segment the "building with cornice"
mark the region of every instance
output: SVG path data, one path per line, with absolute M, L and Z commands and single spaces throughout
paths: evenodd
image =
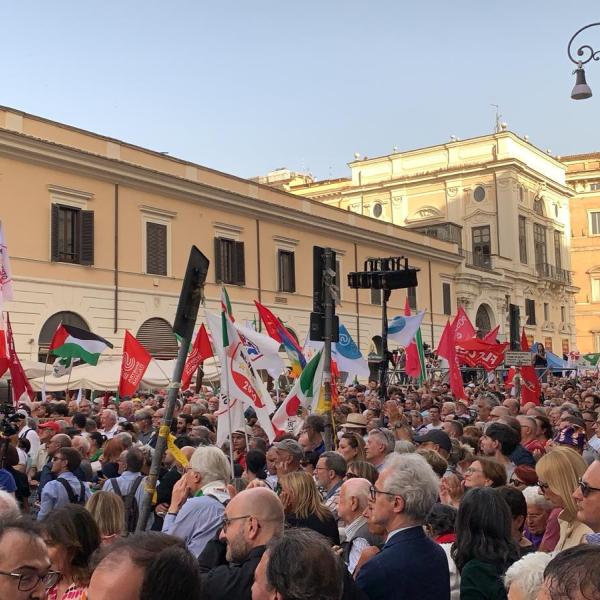
M 370 257 L 404 255 L 420 270 L 418 288 L 408 292 L 412 303 L 427 311 L 423 327 L 423 340 L 436 343 L 447 318 L 456 308 L 454 274 L 464 261 L 456 241 L 432 238 L 421 231 L 332 206 L 120 141 L 5 107 L 0 107 L 0 213 L 12 262 L 15 300 L 5 305 L 11 316 L 18 354 L 27 359 L 44 358 L 53 333 L 60 321 L 92 330 L 115 344 L 114 355 L 120 354 L 125 328 L 138 337 L 157 357 L 173 357 L 177 345 L 171 329 L 191 244 L 197 245 L 211 261 L 205 292 L 208 309 L 218 310 L 221 282 L 227 285 L 236 320 L 253 322 L 257 316 L 253 301 L 257 299 L 277 313 L 303 342 L 307 333 L 312 302 L 312 245 L 331 246 L 337 251 L 340 294 L 337 313 L 365 354 L 381 329 L 381 311 L 370 290 L 351 290 L 347 285 L 347 272 L 362 270 L 364 261 Z M 391 297 L 390 316 L 402 313 L 407 292 L 398 290 Z
M 350 162 L 350 177 L 342 180 L 309 182 L 290 186 L 290 192 L 359 215 L 368 216 L 375 222 L 385 222 L 427 235 L 430 239 L 443 240 L 457 244 L 462 260 L 450 275 L 443 278 L 444 300 L 454 296 L 482 332 L 499 325 L 502 340 L 508 338 L 508 306 L 512 303 L 521 307 L 521 322 L 530 338 L 543 343 L 558 354 L 566 353 L 575 343 L 575 288 L 571 277 L 569 201 L 574 192 L 566 185 L 564 164 L 506 129 L 494 134 L 371 158 L 363 157 Z M 417 306 L 424 301 L 417 289 Z
M 570 200 L 571 238 L 571 258 L 573 269 L 574 284 L 578 287 L 575 306 L 578 350 L 583 353 L 600 352 L 600 153 L 585 154 L 569 156 L 560 158 L 567 166 L 567 182 L 576 195 Z

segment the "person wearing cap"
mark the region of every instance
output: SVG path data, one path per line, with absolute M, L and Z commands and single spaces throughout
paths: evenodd
M 273 446 L 277 452 L 276 464 L 278 478 L 290 472 L 301 470 L 301 466 L 300 463 L 304 455 L 304 451 L 298 442 L 292 439 L 285 439 L 274 443 Z
M 240 428 L 232 432 L 232 441 L 234 462 L 240 465 L 244 469 L 246 469 L 246 456 L 247 452 L 246 439 L 247 434 L 249 438 L 252 433 L 246 433 L 244 429 Z
M 40 473 L 47 461 L 48 455 L 48 445 L 53 436 L 60 432 L 60 425 L 55 421 L 47 421 L 38 425 L 40 444 L 36 460 L 32 464 L 28 474 L 30 479 L 38 477 Z
M 40 439 L 36 431 L 32 428 L 28 426 L 27 421 L 29 416 L 27 411 L 24 409 L 19 409 L 11 419 L 18 429 L 17 439 L 25 439 L 29 442 L 30 448 L 27 454 L 28 456 L 30 465 L 36 464 L 40 444 Z
M 435 429 L 437 430 L 431 430 L 420 436 L 414 438 L 414 442 L 419 445 L 419 448 L 433 450 L 445 459 L 448 459 L 452 446 L 450 438 L 444 431 Z
M 585 446 L 586 436 L 585 438 L 585 433 L 582 429 L 571 426 L 562 428 L 558 431 L 552 441 L 554 445 L 565 446 L 569 447 L 577 451 L 581 455 Z

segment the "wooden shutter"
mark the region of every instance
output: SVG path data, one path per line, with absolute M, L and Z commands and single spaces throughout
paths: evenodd
M 451 298 L 451 288 L 449 283 L 442 283 L 443 299 L 443 310 L 445 315 L 452 315 Z
M 235 242 L 234 245 L 235 250 L 234 269 L 234 283 L 237 285 L 245 285 L 245 265 L 244 242 Z
M 214 240 L 214 256 L 215 278 L 215 282 L 219 283 L 223 281 L 223 273 L 222 258 L 221 245 L 222 239 L 215 237 Z
M 80 213 L 81 222 L 80 223 L 80 264 L 85 265 L 94 265 L 94 212 L 89 210 L 82 210 Z
M 51 207 L 51 261 L 55 262 L 59 261 L 59 206 L 56 204 L 52 204 Z
M 146 273 L 165 276 L 167 275 L 167 226 L 165 225 L 148 221 L 146 224 L 146 246 L 147 264 Z

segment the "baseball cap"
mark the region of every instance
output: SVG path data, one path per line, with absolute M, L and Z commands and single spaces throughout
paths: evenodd
M 273 445 L 277 450 L 281 450 L 287 452 L 300 459 L 303 457 L 304 453 L 303 449 L 298 442 L 292 439 L 285 439 L 274 443 Z
M 59 423 L 55 421 L 47 421 L 38 425 L 38 429 L 42 429 L 47 428 L 52 429 L 55 433 L 59 433 L 61 428 L 60 427 Z
M 415 437 L 414 442 L 417 444 L 428 442 L 432 442 L 438 445 L 439 447 L 447 452 L 450 452 L 452 447 L 451 441 L 448 435 L 444 431 L 437 429 L 432 429 L 423 435 Z

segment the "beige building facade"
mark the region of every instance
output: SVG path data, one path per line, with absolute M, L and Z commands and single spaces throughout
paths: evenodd
M 331 246 L 337 251 L 341 295 L 337 313 L 365 354 L 369 351 L 372 338 L 380 333 L 380 310 L 369 290 L 351 290 L 347 285 L 347 272 L 363 269 L 363 262 L 370 257 L 404 255 L 420 270 L 418 288 L 410 292 L 412 304 L 427 311 L 423 328 L 423 340 L 436 343 L 448 315 L 443 299 L 443 283 L 448 283 L 453 313 L 458 291 L 454 275 L 463 262 L 457 243 L 434 239 L 416 231 L 282 191 L 116 140 L 4 107 L 0 109 L 0 211 L 12 264 L 15 300 L 4 306 L 10 314 L 18 352 L 23 359 L 43 358 L 55 328 L 60 321 L 87 328 L 114 343 L 113 355 L 120 354 L 125 328 L 139 337 L 157 357 L 170 357 L 177 351 L 171 327 L 191 244 L 196 244 L 211 261 L 205 292 L 209 309 L 218 310 L 221 282 L 226 283 L 237 320 L 253 322 L 257 316 L 253 302 L 256 298 L 279 315 L 303 343 L 308 327 L 312 301 L 312 245 Z M 390 316 L 401 313 L 407 293 L 403 290 L 392 293 Z
M 572 188 L 575 194 L 570 203 L 570 214 L 572 235 L 571 242 L 571 257 L 574 274 L 574 283 L 579 288 L 575 305 L 578 349 L 581 353 L 600 352 L 600 153 L 562 157 L 563 162 L 567 165 L 567 182 Z
M 368 216 L 375 222 L 385 222 L 425 234 L 432 239 L 445 240 L 457 244 L 462 259 L 447 280 L 453 291 L 452 299 L 464 306 L 474 324 L 483 332 L 499 325 L 501 339 L 508 339 L 508 306 L 512 303 L 520 306 L 521 320 L 529 338 L 543 343 L 559 355 L 570 350 L 575 344 L 575 287 L 571 278 L 569 200 L 573 193 L 566 183 L 564 164 L 504 128 L 496 134 L 372 158 L 359 157 L 349 164 L 351 176 L 342 180 L 308 182 L 289 186 L 291 192 L 358 215 Z

